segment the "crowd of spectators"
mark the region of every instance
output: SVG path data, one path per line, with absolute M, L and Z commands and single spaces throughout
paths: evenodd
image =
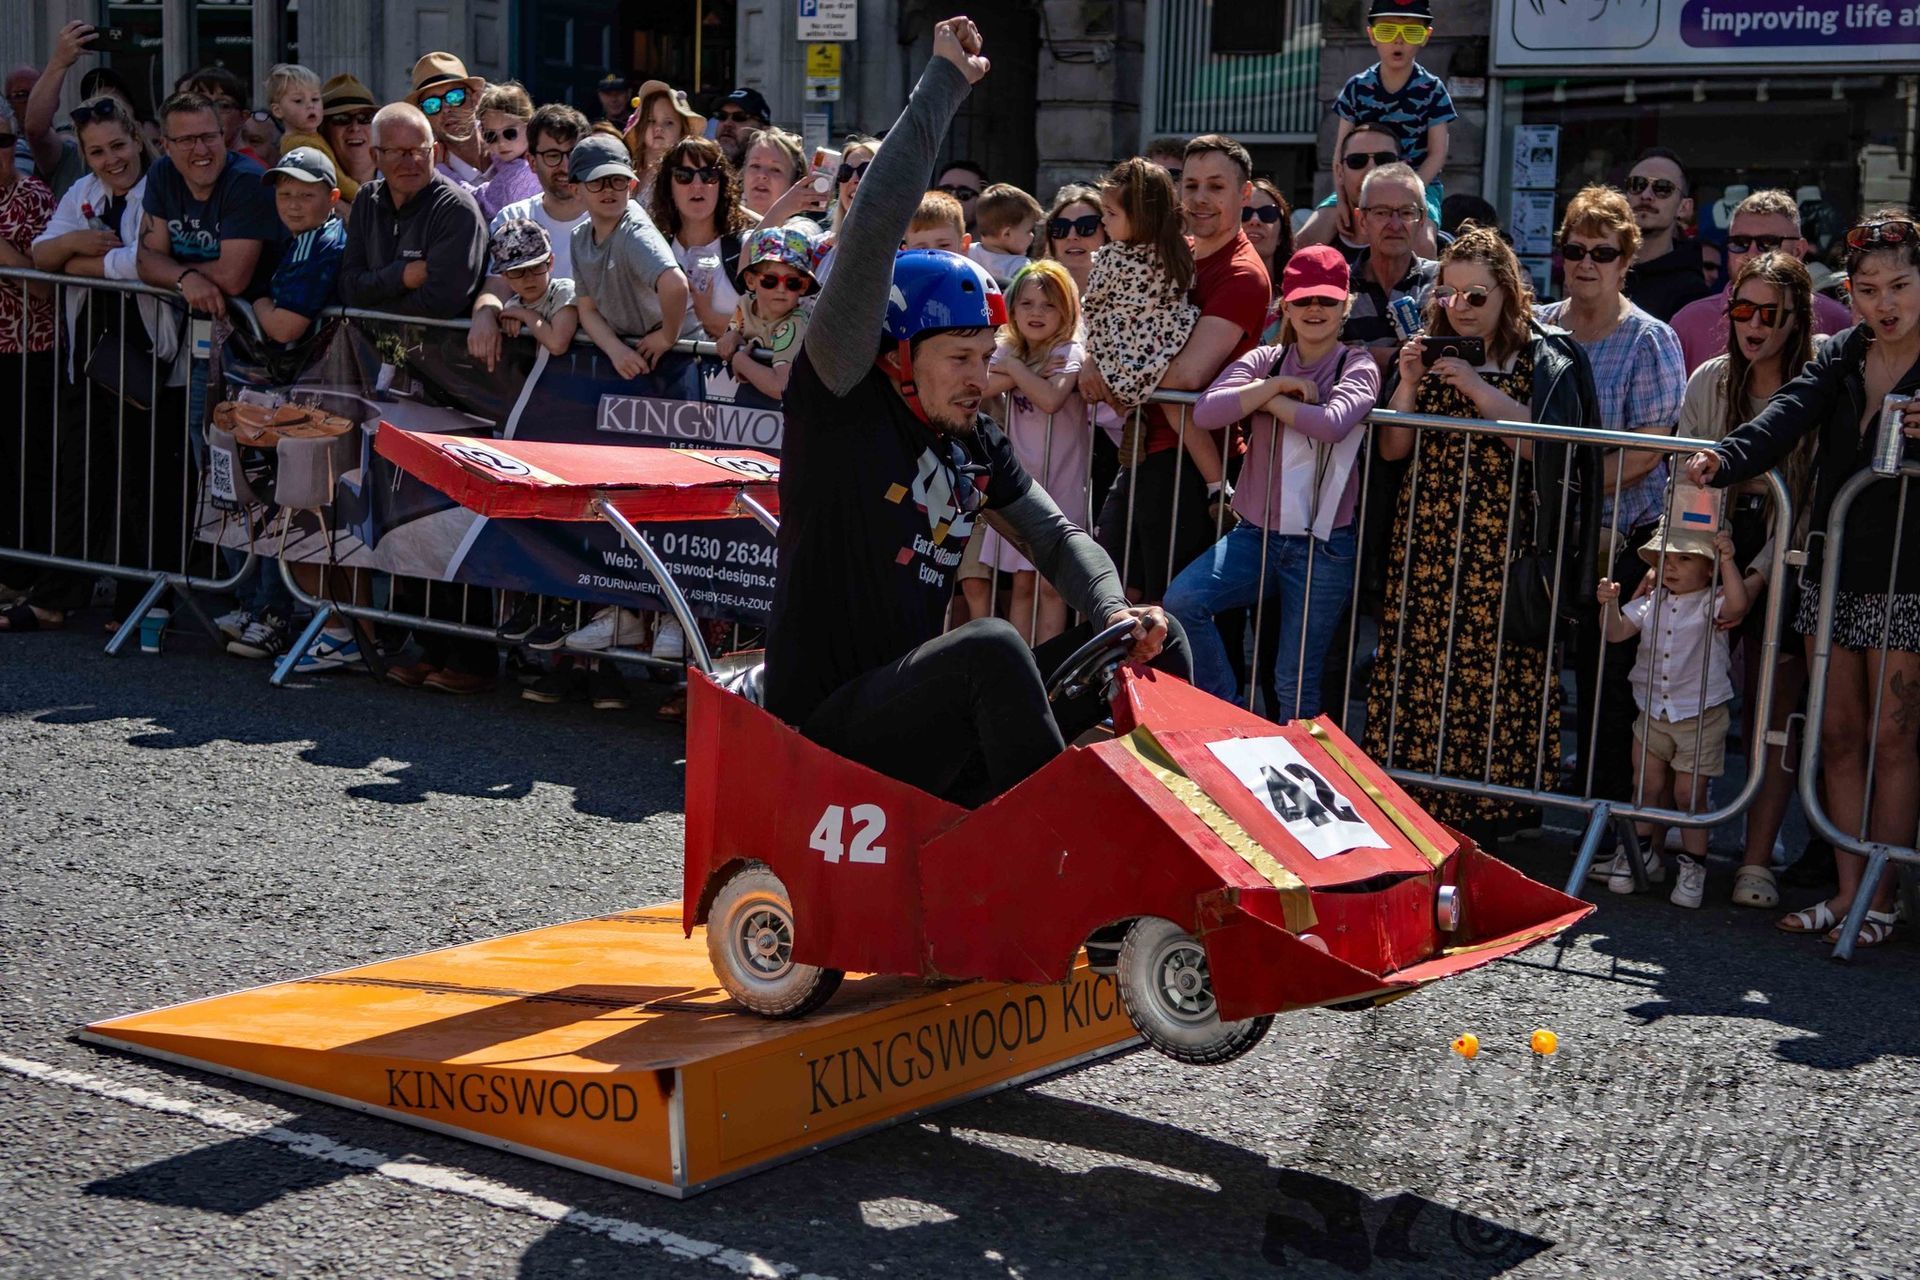
M 452 52 L 422 55 L 403 100 L 381 104 L 354 76 L 276 66 L 257 112 L 240 80 L 216 66 L 186 75 L 147 122 L 110 71 L 88 72 L 69 122 L 54 120 L 68 74 L 98 33 L 69 22 L 43 71 L 9 76 L 0 116 L 0 265 L 157 285 L 216 323 L 243 299 L 272 343 L 298 345 L 331 303 L 422 319 L 469 320 L 468 351 L 491 369 L 511 341 L 593 345 L 622 379 L 652 375 L 697 399 L 699 367 L 667 358 L 683 340 L 712 341 L 735 379 L 776 401 L 836 255 L 924 248 L 968 255 L 1000 281 L 1011 303 L 989 385 L 1019 457 L 1073 520 L 1091 525 L 1137 601 L 1163 601 L 1191 637 L 1197 683 L 1280 716 L 1365 713 L 1356 731 L 1376 760 L 1526 792 L 1565 786 L 1607 800 L 1704 812 L 1727 755 L 1728 710 L 1760 674 L 1762 601 L 1786 592 L 1774 728 L 1788 725 L 1816 623 L 1812 582 L 1772 581 L 1766 469 L 1783 468 L 1802 546 L 1820 535 L 1839 485 L 1868 463 L 1882 398 L 1920 390 L 1920 233 L 1905 210 L 1875 212 L 1847 236 L 1852 305 L 1812 289 L 1798 205 L 1781 190 L 1757 189 L 1734 209 L 1723 264 L 1686 233 L 1695 207 L 1686 158 L 1660 148 L 1566 202 L 1556 242 L 1563 297 L 1541 300 L 1485 201 L 1440 190 L 1453 108 L 1445 84 L 1415 60 L 1434 28 L 1427 0 L 1372 0 L 1367 24 L 1381 58 L 1339 93 L 1331 196 L 1298 214 L 1237 141 L 1222 135 L 1156 139 L 1093 183 L 1031 194 L 958 157 L 935 172 L 903 246 L 842 244 L 839 234 L 882 139 L 851 135 L 817 165 L 750 86 L 732 90 L 707 119 L 667 82 L 602 81 L 595 118 L 471 74 Z M 1832 812 L 1877 839 L 1911 845 L 1920 786 L 1920 517 L 1885 491 L 1858 506 L 1864 569 L 1843 575 L 1825 756 Z M 52 396 L 119 423 L 155 421 L 164 401 L 204 424 L 210 389 L 166 307 L 104 307 L 12 282 L 0 290 L 0 402 L 44 413 Z M 0 533 L 46 529 L 51 549 L 177 568 L 194 441 L 121 426 L 113 467 L 92 438 L 11 441 L 10 465 L 60 476 L 58 491 L 0 493 Z M 545 654 L 526 696 L 626 707 L 625 683 L 599 650 L 640 645 L 669 660 L 685 650 L 678 626 L 614 608 L 554 621 L 533 600 L 503 599 L 502 641 Z M 1065 605 L 1019 553 L 983 530 L 962 566 L 955 619 L 1001 611 L 1035 644 L 1065 628 Z M 1697 437 L 1709 448 L 1690 458 L 1366 423 L 1375 410 Z M 422 632 L 416 657 L 383 666 L 397 683 L 464 694 L 493 687 L 499 647 Z M 1775 907 L 1787 752 L 1756 758 L 1765 775 L 1732 900 Z M 293 642 L 293 604 L 276 572 L 259 572 L 220 621 L 236 655 L 276 658 Z M 57 628 L 90 599 L 85 576 L 4 565 L 2 631 Z M 1538 809 L 1486 792 L 1425 792 L 1432 811 L 1489 844 L 1538 824 Z M 1515 548 L 1555 566 L 1551 625 L 1515 614 Z M 1658 831 L 1647 826 L 1638 876 L 1624 845 L 1596 873 L 1618 892 L 1667 876 Z M 1858 891 L 1860 860 L 1839 856 L 1836 894 L 1780 923 L 1824 935 Z M 302 672 L 357 666 L 372 638 L 341 626 L 298 655 Z M 1679 486 L 1731 486 L 1704 539 L 1670 524 Z M 1675 868 L 1675 903 L 1702 904 L 1705 841 L 1689 833 Z M 1885 887 L 1861 944 L 1883 942 L 1895 925 Z M 1868 708 L 1885 703 L 1870 740 L 1877 782 L 1865 810 Z M 1562 732 L 1560 683 L 1570 668 L 1576 714 Z M 1348 653 L 1350 617 L 1375 639 Z

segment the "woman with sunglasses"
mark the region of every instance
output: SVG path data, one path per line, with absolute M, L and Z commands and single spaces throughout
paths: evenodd
M 828 228 L 815 247 L 815 273 L 817 281 L 823 285 L 831 274 L 840 229 L 845 222 L 860 184 L 879 149 L 879 140 L 865 135 L 849 135 L 844 145 L 841 163 L 834 176 L 834 202 L 828 213 Z
M 171 313 L 146 297 L 136 297 L 137 306 L 121 307 L 114 295 L 104 294 L 89 308 L 87 288 L 65 288 L 60 420 L 70 424 L 85 421 L 91 396 L 95 426 L 92 494 L 87 490 L 88 450 L 84 432 L 66 430 L 58 441 L 58 458 L 47 452 L 25 464 L 27 476 L 57 476 L 58 488 L 49 493 L 57 519 L 54 551 L 84 559 L 85 517 L 91 503 L 97 550 L 124 563 L 144 563 L 148 475 L 142 442 L 151 435 L 149 408 L 98 385 L 86 375 L 93 351 L 127 352 L 132 369 L 143 376 L 156 360 L 162 382 L 179 347 Z M 31 247 L 34 268 L 87 279 L 138 280 L 136 261 L 146 179 L 146 154 L 133 112 L 119 98 L 104 96 L 84 102 L 72 114 L 76 141 L 88 171 L 65 193 Z M 60 626 L 68 613 L 89 604 L 92 576 L 50 572 L 40 575 L 24 603 L 34 617 L 12 613 L 0 629 L 24 630 Z M 26 421 L 36 427 L 50 423 L 50 413 L 32 411 L 32 399 Z M 124 496 L 102 479 L 116 474 L 125 480 Z M 14 524 L 0 516 L 0 539 L 12 536 Z M 117 441 L 120 434 L 131 453 L 123 466 Z M 39 379 L 43 398 L 53 379 Z M 0 462 L 0 474 L 21 474 Z M 42 448 L 54 443 L 50 429 Z
M 1538 443 L 1516 446 L 1492 437 L 1381 426 L 1378 452 L 1385 459 L 1415 458 L 1400 485 L 1384 576 L 1388 585 L 1379 622 L 1379 649 L 1368 699 L 1364 747 L 1382 765 L 1529 789 L 1553 785 L 1558 771 L 1560 694 L 1543 644 L 1522 642 L 1503 622 L 1510 546 L 1534 545 L 1568 584 L 1594 582 L 1590 547 L 1561 532 L 1575 526 L 1561 517 L 1574 492 L 1592 494 L 1597 486 L 1583 452 Z M 1389 408 L 1438 416 L 1592 426 L 1599 413 L 1585 354 L 1567 333 L 1542 329 L 1530 319 L 1532 291 L 1512 249 L 1493 229 L 1470 227 L 1445 251 L 1425 319 L 1428 334 L 1478 339 L 1485 346 L 1482 364 L 1446 355 L 1427 365 L 1419 341 L 1404 343 L 1390 381 Z M 1418 795 L 1429 812 L 1489 847 L 1502 828 L 1523 819 L 1519 805 L 1487 797 L 1423 790 Z M 1579 528 L 1594 528 L 1591 509 L 1578 513 Z
M 343 201 L 349 204 L 361 184 L 372 181 L 378 174 L 371 144 L 371 127 L 377 108 L 370 91 L 353 76 L 342 74 L 328 79 L 322 87 L 323 110 L 321 132 L 336 162 Z
M 712 341 L 725 331 L 740 300 L 734 279 L 744 233 L 753 228 L 753 219 L 739 204 L 739 180 L 716 141 L 694 136 L 675 143 L 664 156 L 649 196 L 649 211 L 657 227 L 668 240 L 688 281 L 691 304 L 683 321 L 681 338 Z
M 1852 506 L 1845 532 L 1847 553 L 1833 588 L 1832 642 L 1821 745 L 1822 780 L 1828 812 L 1841 831 L 1877 842 L 1911 848 L 1920 811 L 1920 558 L 1920 502 L 1910 481 L 1870 485 Z M 1920 460 L 1920 226 L 1903 210 L 1882 210 L 1848 231 L 1846 261 L 1859 325 L 1828 341 L 1799 375 L 1779 390 L 1759 413 L 1687 464 L 1693 482 L 1725 487 L 1756 478 L 1789 457 L 1802 440 L 1817 433 L 1809 529 L 1826 533 L 1831 506 L 1842 485 L 1873 462 L 1886 397 L 1904 398 L 1905 462 Z M 1779 920 L 1781 930 L 1837 939 L 1837 924 L 1863 890 L 1865 859 L 1837 849 L 1838 890 L 1833 897 Z M 1893 877 L 1881 877 L 1856 944 L 1868 948 L 1889 941 L 1895 929 Z M 1805 567 L 1795 625 L 1813 653 L 1825 566 L 1817 557 Z
M 1101 222 L 1101 207 L 1098 192 L 1093 187 L 1070 183 L 1057 191 L 1043 228 L 1045 244 L 1042 256 L 1059 261 L 1074 280 L 1077 295 L 1084 295 L 1090 277 L 1094 252 L 1108 241 Z
M 1634 304 L 1623 293 L 1627 274 L 1642 242 L 1627 198 L 1612 188 L 1592 185 L 1578 192 L 1568 206 L 1558 233 L 1568 299 L 1534 309 L 1541 324 L 1567 329 L 1581 346 L 1592 369 L 1600 405 L 1600 427 L 1667 436 L 1677 420 L 1687 381 L 1684 360 L 1675 331 Z M 1584 795 L 1626 800 L 1635 792 L 1631 753 L 1609 744 L 1628 744 L 1639 715 L 1630 683 L 1639 639 L 1607 643 L 1598 616 L 1574 630 L 1579 716 L 1580 789 Z M 1652 537 L 1665 511 L 1669 469 L 1662 452 L 1617 450 L 1604 456 L 1599 518 L 1602 544 L 1611 544 L 1607 568 L 1597 575 L 1618 582 L 1638 582 L 1645 570 L 1637 550 Z M 1656 851 L 1643 850 L 1648 876 L 1663 880 L 1665 871 Z
M 1774 394 L 1814 357 L 1813 284 L 1806 268 L 1794 254 L 1772 252 L 1745 260 L 1731 287 L 1722 323 L 1727 352 L 1702 364 L 1690 377 L 1675 434 L 1717 442 L 1757 416 Z M 1768 747 L 1761 788 L 1746 819 L 1746 857 L 1733 882 L 1734 904 L 1770 910 L 1778 904 L 1777 882 L 1770 864 L 1792 789 L 1784 748 Z M 1771 556 L 1772 513 L 1764 479 L 1743 482 L 1727 502 L 1727 518 L 1751 603 L 1744 619 L 1743 636 L 1754 647 L 1763 639 L 1758 626 Z M 1798 639 L 1783 633 L 1777 660 L 1770 731 L 1787 732 L 1805 686 L 1805 669 Z M 1815 438 L 1810 434 L 1793 449 L 1780 468 L 1791 506 L 1803 527 Z M 1791 575 L 1776 586 L 1787 593 L 1782 629 L 1792 626 L 1798 585 Z M 1758 663 L 1749 660 L 1744 705 L 1751 707 Z M 1805 546 L 1804 534 L 1797 529 L 1791 545 Z M 1722 619 L 1724 627 L 1742 626 L 1742 619 Z
M 1272 342 L 1280 329 L 1283 317 L 1281 303 L 1283 272 L 1293 253 L 1294 238 L 1290 220 L 1290 205 L 1275 183 L 1265 178 L 1252 179 L 1250 199 L 1241 209 L 1242 231 L 1266 268 L 1273 292 L 1273 301 L 1262 337 L 1262 342 Z

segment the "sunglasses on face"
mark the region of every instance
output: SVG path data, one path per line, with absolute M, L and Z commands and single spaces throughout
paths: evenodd
M 1372 167 L 1396 163 L 1401 159 L 1398 150 L 1383 150 L 1385 151 L 1353 152 L 1346 155 L 1343 162 L 1348 169 L 1357 172 Z
M 1180 186 L 1182 179 L 1183 168 L 1175 166 L 1166 166 L 1165 170 L 1176 188 Z
M 1629 194 L 1638 195 L 1645 193 L 1650 189 L 1655 197 L 1663 200 L 1675 194 L 1678 189 L 1678 183 L 1667 179 L 1650 179 L 1646 176 L 1636 175 L 1628 178 L 1624 188 Z
M 1339 300 L 1323 296 L 1306 296 L 1286 299 L 1286 305 L 1290 307 L 1319 309 L 1324 308 L 1333 308 L 1341 305 Z
M 324 120 L 325 125 L 335 128 L 344 128 L 349 126 L 366 128 L 371 127 L 375 112 L 371 110 L 346 112 L 327 115 Z
M 755 120 L 755 117 L 736 108 L 724 109 L 717 114 L 717 121 L 724 123 L 742 123 Z
M 502 275 L 509 280 L 518 280 L 546 272 L 550 266 L 550 260 L 544 260 L 540 262 L 503 270 Z
M 872 161 L 868 161 L 862 163 L 857 166 L 844 162 L 839 166 L 836 176 L 836 186 L 843 185 L 849 181 L 858 178 L 863 178 Z
M 1089 214 L 1070 219 L 1064 217 L 1051 219 L 1046 226 L 1049 239 L 1063 239 L 1071 235 L 1083 238 L 1090 238 L 1099 233 L 1101 226 L 1101 219 L 1099 215 Z
M 1563 259 L 1568 262 L 1580 262 L 1590 259 L 1597 265 L 1607 265 L 1623 257 L 1623 250 L 1613 245 L 1585 246 L 1571 241 L 1563 243 L 1561 250 Z
M 946 184 L 933 188 L 957 199 L 963 203 L 976 198 L 981 194 L 978 189 L 962 184 Z
M 1433 290 L 1432 297 L 1437 305 L 1450 309 L 1457 306 L 1462 302 L 1474 309 L 1480 309 L 1486 305 L 1493 292 L 1489 289 L 1477 286 L 1464 289 L 1458 289 L 1448 286 L 1440 286 Z
M 1875 246 L 1906 244 L 1920 238 L 1920 229 L 1913 221 L 1902 219 L 1888 219 L 1866 223 L 1853 228 L 1846 233 L 1846 243 L 1849 249 L 1862 250 Z
M 1241 211 L 1241 221 L 1245 223 L 1258 219 L 1262 224 L 1271 225 L 1277 223 L 1281 216 L 1282 211 L 1278 205 L 1269 205 L 1260 207 L 1244 206 Z
M 805 293 L 809 282 L 802 277 L 769 273 L 759 275 L 755 283 L 758 290 L 766 291 L 781 290 L 797 294 Z
M 691 185 L 697 180 L 700 184 L 709 186 L 717 184 L 720 180 L 720 173 L 717 167 L 709 166 L 695 167 L 680 165 L 671 168 L 671 176 L 674 183 L 683 186 Z
M 1727 313 L 1732 320 L 1738 323 L 1744 323 L 1752 320 L 1757 316 L 1764 327 L 1771 328 L 1777 327 L 1782 317 L 1782 309 L 1778 304 L 1768 303 L 1764 304 L 1742 299 L 1736 299 L 1727 306 Z
M 1430 29 L 1425 24 L 1414 22 L 1377 21 L 1371 24 L 1368 31 L 1374 43 L 1381 44 L 1391 44 L 1397 40 L 1412 46 L 1424 45 L 1430 37 Z
M 497 131 L 491 130 L 483 130 L 482 135 L 484 142 L 489 145 L 494 145 L 500 141 L 514 142 L 518 140 L 521 134 L 521 128 L 517 126 L 509 126 Z
M 615 190 L 626 191 L 632 180 L 625 174 L 613 174 L 584 181 L 580 184 L 587 192 L 597 194 Z
M 1730 252 L 1737 254 L 1746 254 L 1750 252 L 1773 252 L 1790 239 L 1795 238 L 1777 235 L 1745 235 L 1728 237 L 1727 246 Z
M 437 114 L 444 108 L 456 108 L 465 104 L 468 95 L 466 88 L 454 88 L 439 94 L 434 94 L 422 99 L 419 104 L 420 110 L 430 117 Z

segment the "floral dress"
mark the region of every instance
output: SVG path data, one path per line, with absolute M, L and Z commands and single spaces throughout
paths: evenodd
M 1364 750 L 1385 767 L 1443 775 L 1529 789 L 1550 786 L 1558 775 L 1560 691 L 1545 648 L 1499 638 L 1510 510 L 1522 519 L 1513 502 L 1514 453 L 1500 440 L 1436 431 L 1423 433 L 1401 488 L 1387 560 L 1386 593 L 1364 735 Z M 1507 801 L 1416 787 L 1416 796 L 1437 819 L 1454 824 L 1510 818 L 1519 810 Z M 1416 389 L 1415 410 L 1422 414 L 1468 418 L 1480 416 L 1464 395 L 1428 374 Z M 1531 401 L 1532 351 L 1524 349 L 1511 372 L 1482 373 L 1483 378 L 1522 405 Z M 1459 524 L 1464 469 L 1466 521 Z M 1516 546 L 1527 531 L 1514 530 Z

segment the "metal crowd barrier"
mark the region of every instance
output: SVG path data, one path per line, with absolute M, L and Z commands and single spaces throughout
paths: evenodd
M 21 360 L 18 421 L 6 429 L 17 452 L 18 476 L 1 478 L 18 513 L 0 533 L 0 559 L 49 571 L 148 583 L 148 588 L 108 641 L 105 652 L 117 656 L 140 627 L 141 621 L 169 595 L 215 638 L 220 633 L 193 598 L 193 591 L 224 592 L 237 586 L 255 567 L 251 551 L 236 566 L 223 570 L 218 549 L 199 544 L 190 534 L 197 493 L 189 388 L 206 367 L 194 344 L 181 300 L 175 293 L 132 281 L 92 280 L 22 268 L 0 267 L 0 288 L 19 291 L 23 313 L 36 286 L 49 292 L 55 322 L 51 350 Z M 112 421 L 96 421 L 95 395 L 88 369 L 94 351 L 77 351 L 67 322 L 71 295 L 80 292 L 75 321 L 81 333 L 93 331 L 96 307 L 113 306 L 112 326 L 122 339 L 115 364 L 124 384 L 144 374 L 141 384 L 155 388 L 154 403 L 143 408 L 118 395 Z M 126 353 L 125 336 L 146 326 L 132 299 L 153 299 L 179 333 L 185 385 L 168 387 L 173 366 L 163 363 L 149 340 L 145 356 Z M 146 434 L 145 528 L 129 530 L 121 515 L 130 428 Z M 178 530 L 157 529 L 153 512 L 161 496 L 162 446 L 176 446 L 185 460 L 178 497 L 184 517 Z M 97 528 L 95 506 L 96 466 L 112 466 L 112 527 Z M 79 513 L 61 510 L 63 468 L 79 466 Z M 45 546 L 36 550 L 41 529 L 27 519 L 36 493 L 46 494 Z M 194 573 L 194 554 L 204 547 L 207 572 Z M 48 464 L 38 475 L 30 462 L 39 451 Z M 45 380 L 44 392 L 36 394 L 35 372 Z
M 1867 749 L 1859 805 L 1860 823 L 1853 831 L 1842 828 L 1829 814 L 1832 796 L 1821 793 L 1823 780 L 1831 790 L 1832 776 L 1821 777 L 1821 743 L 1828 713 L 1828 687 L 1833 655 L 1833 629 L 1841 567 L 1844 562 L 1847 519 L 1858 497 L 1875 484 L 1898 484 L 1898 513 L 1892 533 L 1893 554 L 1886 586 L 1887 600 L 1878 648 L 1883 654 L 1888 651 L 1892 621 L 1891 598 L 1895 591 L 1905 531 L 1905 506 L 1913 480 L 1920 479 L 1920 466 L 1906 464 L 1896 476 L 1863 470 L 1847 481 L 1836 496 L 1829 515 L 1820 581 L 1817 627 L 1809 665 L 1806 719 L 1798 790 L 1809 826 L 1837 849 L 1866 857 L 1867 863 L 1850 908 L 1841 924 L 1833 956 L 1850 960 L 1878 885 L 1891 862 L 1906 868 L 1920 868 L 1920 835 L 1910 830 L 1888 840 L 1870 835 L 1880 729 L 1890 677 L 1883 665 L 1877 673 L 1869 661 L 1866 676 L 1873 682 L 1870 718 L 1865 730 Z M 1920 734 L 1908 727 L 1909 744 Z

